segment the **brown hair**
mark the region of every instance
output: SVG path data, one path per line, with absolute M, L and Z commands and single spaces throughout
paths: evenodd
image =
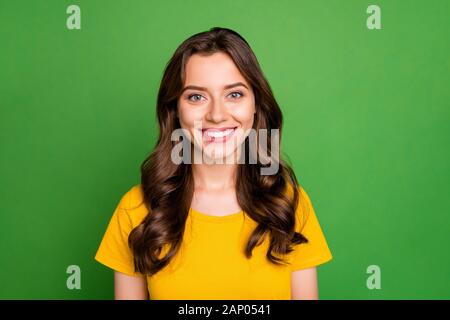
M 267 129 L 269 143 L 271 139 L 271 129 L 279 129 L 281 138 L 282 113 L 264 76 L 256 57 L 246 40 L 236 32 L 229 29 L 216 27 L 207 31 L 196 34 L 185 40 L 177 49 L 166 66 L 160 86 L 157 101 L 157 117 L 159 124 L 159 136 L 154 150 L 141 165 L 141 183 L 145 204 L 150 214 L 130 233 L 129 244 L 134 256 L 135 271 L 151 275 L 156 273 L 166 266 L 179 250 L 183 237 L 185 224 L 193 196 L 193 180 L 190 164 L 175 164 L 169 160 L 175 142 L 171 140 L 171 133 L 180 126 L 177 116 L 177 104 L 184 84 L 186 63 L 189 57 L 196 53 L 209 55 L 218 52 L 224 52 L 230 56 L 242 74 L 252 87 L 255 97 L 256 112 L 253 129 Z M 265 166 L 259 161 L 255 164 L 239 164 L 237 174 L 236 192 L 238 202 L 244 212 L 258 224 L 250 236 L 244 252 L 247 258 L 251 258 L 253 248 L 261 243 L 266 234 L 270 233 L 270 243 L 266 256 L 269 261 L 275 264 L 281 264 L 285 261 L 275 255 L 283 255 L 293 251 L 292 246 L 309 241 L 303 236 L 295 231 L 295 215 L 299 200 L 298 183 L 293 170 L 281 159 L 277 175 L 260 175 L 260 169 Z M 159 257 L 165 244 L 170 247 L 165 256 Z M 291 197 L 286 192 L 286 188 L 292 188 Z M 248 136 L 244 142 L 248 151 Z M 270 143 L 268 149 L 270 155 Z

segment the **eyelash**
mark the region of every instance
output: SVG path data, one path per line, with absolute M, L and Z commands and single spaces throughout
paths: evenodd
M 239 91 L 233 91 L 235 92 L 231 92 L 230 95 L 233 94 L 237 93 L 241 95 L 240 96 L 236 98 L 232 98 L 234 99 L 238 99 L 243 97 L 244 96 L 243 92 Z M 195 102 L 200 101 L 198 100 L 195 101 L 190 99 L 194 96 L 202 96 L 199 94 L 192 94 L 188 96 L 188 100 L 193 101 L 191 102 Z

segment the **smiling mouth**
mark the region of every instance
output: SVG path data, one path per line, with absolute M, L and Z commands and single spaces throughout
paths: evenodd
M 226 127 L 224 128 L 210 128 L 202 129 L 202 132 L 203 140 L 207 142 L 224 142 L 228 140 L 234 133 L 237 128 L 238 127 Z

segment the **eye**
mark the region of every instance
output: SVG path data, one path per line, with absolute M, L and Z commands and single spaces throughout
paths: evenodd
M 201 97 L 203 97 L 199 94 L 192 94 L 188 96 L 188 100 L 195 102 L 200 101 L 201 101 Z M 195 99 L 192 99 L 193 98 Z
M 235 92 L 230 93 L 230 97 L 231 95 L 233 99 L 238 99 L 244 96 L 244 94 L 243 93 L 239 91 L 235 91 Z

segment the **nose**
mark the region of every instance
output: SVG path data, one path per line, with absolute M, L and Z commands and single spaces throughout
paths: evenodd
M 210 103 L 209 108 L 206 117 L 207 120 L 212 122 L 219 123 L 225 121 L 227 118 L 227 112 L 226 108 L 223 103 L 219 100 L 214 100 Z

